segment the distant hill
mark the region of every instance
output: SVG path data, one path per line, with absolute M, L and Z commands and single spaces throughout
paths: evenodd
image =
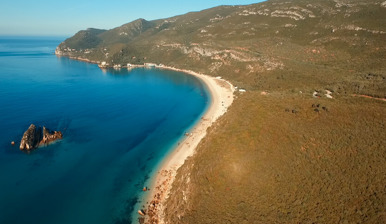
M 105 61 L 111 64 L 141 64 L 145 62 L 161 63 L 225 77 L 249 89 L 288 89 L 298 87 L 300 80 L 302 86 L 317 88 L 322 85 L 336 91 L 353 92 L 385 97 L 386 87 L 379 86 L 367 88 L 368 85 L 378 85 L 367 83 L 366 75 L 373 74 L 378 79 L 384 79 L 386 61 L 386 7 L 384 1 L 378 0 L 334 0 L 296 0 L 288 1 L 272 0 L 263 3 L 244 6 L 222 6 L 166 19 L 150 21 L 139 19 L 110 30 L 89 29 L 78 33 L 60 44 L 56 53 L 61 55 L 84 58 L 97 62 Z M 274 80 L 275 84 L 270 83 Z
M 236 93 L 236 100 L 223 117 L 208 130 L 208 134 L 200 144 L 195 155 L 186 162 L 179 170 L 166 206 L 165 221 L 172 223 L 384 223 L 386 211 L 386 144 L 385 140 L 386 112 L 386 0 L 269 0 L 262 3 L 243 6 L 222 6 L 160 20 L 148 21 L 141 19 L 110 30 L 89 29 L 79 32 L 59 45 L 56 51 L 58 55 L 99 63 L 105 61 L 111 65 L 142 64 L 148 62 L 159 63 L 215 76 L 222 76 L 237 86 L 247 89 L 246 93 Z M 333 100 L 325 96 L 328 91 L 332 92 Z

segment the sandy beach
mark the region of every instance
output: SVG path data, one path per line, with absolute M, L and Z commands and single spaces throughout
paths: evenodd
M 233 93 L 235 89 L 231 83 L 219 77 L 213 77 L 197 73 L 192 71 L 179 69 L 171 67 L 162 66 L 158 68 L 173 70 L 186 73 L 194 76 L 198 78 L 206 85 L 211 97 L 211 102 L 206 112 L 191 130 L 172 152 L 162 163 L 150 186 L 147 199 L 144 204 L 145 208 L 137 212 L 147 214 L 140 219 L 140 223 L 163 223 L 163 212 L 165 199 L 167 198 L 173 181 L 176 175 L 177 169 L 181 166 L 188 157 L 193 155 L 197 146 L 206 134 L 206 130 L 221 116 L 226 112 L 228 107 L 232 104 L 234 98 Z

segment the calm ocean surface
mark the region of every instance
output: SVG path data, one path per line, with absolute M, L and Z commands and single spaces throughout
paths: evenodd
M 207 91 L 201 82 L 194 77 L 177 72 L 157 69 L 111 70 L 103 72 L 95 65 L 57 57 L 53 54 L 56 46 L 65 39 L 55 38 L 20 38 L 0 37 L 0 122 L 2 130 L 0 132 L 0 224 L 35 223 L 43 224 L 110 223 L 130 223 L 134 206 L 141 197 L 141 190 L 155 168 L 184 134 L 201 116 L 207 107 L 209 99 Z M 64 134 L 64 139 L 56 144 L 34 150 L 29 154 L 20 151 L 18 147 L 22 136 L 31 123 L 40 126 L 45 126 L 52 130 L 61 130 Z M 15 141 L 17 145 L 11 146 L 11 141 Z

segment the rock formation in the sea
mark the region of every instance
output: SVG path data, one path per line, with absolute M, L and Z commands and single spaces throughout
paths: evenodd
M 62 139 L 62 133 L 59 131 L 50 132 L 47 128 L 43 127 L 43 130 L 41 127 L 37 127 L 33 124 L 30 125 L 30 126 L 24 134 L 21 140 L 20 146 L 20 150 L 26 150 L 28 151 L 36 148 L 42 145 L 46 145 L 60 139 Z
M 43 134 L 42 139 L 39 144 L 40 145 L 46 145 L 55 141 L 59 139 L 62 139 L 62 133 L 59 131 L 51 131 L 45 127 L 43 127 Z
M 36 126 L 33 124 L 30 125 L 30 126 L 24 134 L 21 140 L 20 147 L 21 150 L 31 150 L 37 147 L 41 137 L 40 135 L 41 131 L 39 130 L 37 130 Z

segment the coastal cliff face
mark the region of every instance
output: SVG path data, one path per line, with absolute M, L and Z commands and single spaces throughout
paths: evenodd
M 385 188 L 386 164 L 385 142 L 386 110 L 386 0 L 270 0 L 262 3 L 244 6 L 223 6 L 161 20 L 150 21 L 138 20 L 114 29 L 91 34 L 92 45 L 77 44 L 85 40 L 82 36 L 69 38 L 57 47 L 57 54 L 83 60 L 112 65 L 141 64 L 149 62 L 182 68 L 214 76 L 221 76 L 247 91 L 236 95 L 237 99 L 224 116 L 208 130 L 208 134 L 200 144 L 196 153 L 179 169 L 170 194 L 165 204 L 165 214 L 160 215 L 166 223 L 383 223 L 386 218 L 386 192 Z

